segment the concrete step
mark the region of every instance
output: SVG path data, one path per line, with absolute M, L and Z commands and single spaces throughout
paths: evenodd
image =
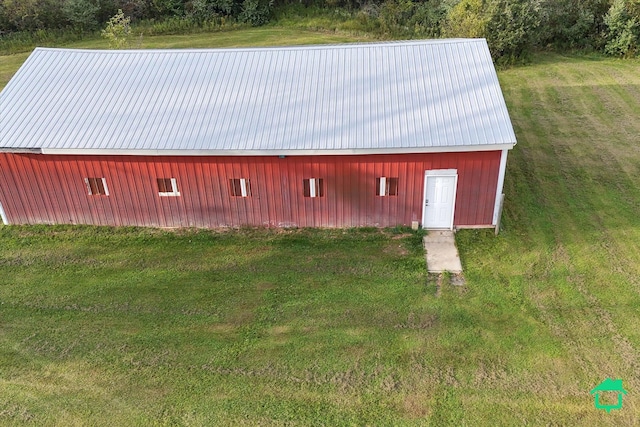
M 423 242 L 426 253 L 426 259 L 428 272 L 438 273 L 446 271 L 453 273 L 462 273 L 462 268 L 461 263 L 457 249 L 455 245 L 455 240 L 453 232 L 448 230 L 431 231 L 423 238 Z

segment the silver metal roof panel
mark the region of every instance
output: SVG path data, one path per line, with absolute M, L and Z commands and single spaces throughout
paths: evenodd
M 39 149 L 44 153 L 199 154 L 344 154 L 480 150 L 512 147 L 516 139 L 485 39 L 440 40 L 265 48 L 184 50 L 83 50 L 36 48 L 0 94 L 0 150 Z

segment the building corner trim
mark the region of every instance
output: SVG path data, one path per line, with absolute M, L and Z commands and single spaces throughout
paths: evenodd
M 0 201 L 0 219 L 3 223 L 5 225 L 9 225 L 8 218 L 7 220 L 6 214 Z
M 498 217 L 501 213 L 502 210 L 501 207 L 502 194 L 506 169 L 506 165 L 508 152 L 507 148 L 502 150 L 498 179 L 495 196 L 494 209 L 492 224 L 494 226 L 498 223 L 499 219 Z

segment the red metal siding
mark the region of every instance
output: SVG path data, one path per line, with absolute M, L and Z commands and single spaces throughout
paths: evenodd
M 492 220 L 501 153 L 497 151 L 485 152 L 345 156 L 225 157 L 72 156 L 0 153 L 0 199 L 10 223 L 59 223 L 113 225 L 138 225 L 168 227 L 210 227 L 251 225 L 266 226 L 333 227 L 410 225 L 412 221 L 422 221 L 424 170 L 439 169 L 457 169 L 459 177 L 454 219 L 455 226 L 490 225 Z M 376 177 L 399 177 L 398 196 L 376 197 Z M 106 178 L 109 196 L 89 196 L 84 181 L 85 177 Z M 325 196 L 313 198 L 303 196 L 303 179 L 323 178 Z M 159 196 L 156 178 L 176 178 L 180 196 Z M 251 197 L 235 197 L 230 194 L 229 179 L 250 179 Z

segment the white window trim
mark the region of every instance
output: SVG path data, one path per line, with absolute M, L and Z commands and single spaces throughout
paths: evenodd
M 106 182 L 106 178 L 102 177 L 104 178 L 101 178 L 104 190 L 105 190 L 105 196 L 109 196 L 109 192 L 108 187 Z M 89 179 L 88 177 L 84 179 L 87 187 L 88 193 L 88 195 L 94 195 L 91 190 L 91 187 L 89 183 Z M 101 194 L 97 194 L 95 195 L 99 195 Z
M 386 177 L 380 177 L 379 191 L 379 195 L 382 196 L 386 196 Z
M 180 196 L 180 194 L 178 191 L 177 186 L 177 182 L 176 178 L 171 178 L 171 182 L 172 190 L 171 192 L 158 192 L 159 196 L 165 197 L 176 196 Z
M 317 197 L 316 188 L 316 178 L 311 178 L 309 179 L 310 193 L 310 197 L 315 198 L 313 197 Z
M 241 178 L 240 179 L 240 183 L 241 195 L 242 197 L 246 197 L 248 196 L 247 187 L 247 179 Z

